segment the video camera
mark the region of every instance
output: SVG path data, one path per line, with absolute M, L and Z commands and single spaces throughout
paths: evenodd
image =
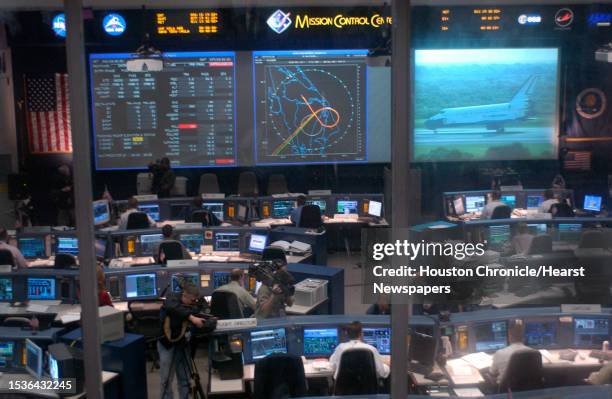
M 284 295 L 288 297 L 293 296 L 295 292 L 295 280 L 291 274 L 285 270 L 281 270 L 286 264 L 280 260 L 269 260 L 253 263 L 248 270 L 249 276 L 253 276 L 256 280 L 261 282 L 268 287 L 271 288 L 277 283 L 280 287 Z

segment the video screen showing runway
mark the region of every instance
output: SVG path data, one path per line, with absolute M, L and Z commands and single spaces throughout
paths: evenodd
M 558 48 L 522 48 L 518 49 L 465 49 L 415 50 L 415 81 L 413 162 L 557 159 L 558 106 Z

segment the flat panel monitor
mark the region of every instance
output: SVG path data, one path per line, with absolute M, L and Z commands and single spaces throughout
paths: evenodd
M 485 196 L 483 195 L 469 195 L 465 197 L 466 205 L 466 210 L 468 213 L 479 212 L 484 208 L 485 204 Z
M 95 247 L 95 254 L 97 258 L 105 258 L 107 249 L 108 241 L 105 239 L 100 239 L 96 238 L 94 243 Z
M 200 286 L 200 274 L 196 272 L 191 273 L 177 273 L 172 275 L 171 280 L 172 292 L 178 293 L 182 291 L 182 287 L 187 283 L 190 283 L 198 287 Z
M 240 251 L 240 234 L 236 232 L 215 232 L 214 236 L 213 247 L 214 251 L 225 251 L 236 252 Z
M 42 378 L 43 366 L 43 349 L 27 338 L 25 341 L 25 360 L 26 358 L 25 367 L 26 371 L 35 378 L 39 379 Z
M 500 199 L 500 200 L 508 206 L 513 209 L 516 207 L 516 195 L 502 195 Z
M 557 159 L 559 116 L 559 48 L 512 48 L 499 48 L 416 49 L 414 59 L 414 95 L 412 119 L 412 162 L 450 162 Z M 449 80 L 449 76 L 462 77 Z
M 223 221 L 224 219 L 224 203 L 220 202 L 204 202 L 202 206 L 203 209 L 215 215 L 219 221 Z
M 13 279 L 9 277 L 1 277 L 0 280 L 0 301 L 12 301 L 13 299 Z
M 79 250 L 78 238 L 74 237 L 57 237 L 56 254 L 61 253 L 69 254 L 74 256 L 78 256 Z
M 458 198 L 455 198 L 452 203 L 453 203 L 453 207 L 454 209 L 455 215 L 460 216 L 466 213 L 464 204 L 462 196 Z
M 358 201 L 356 200 L 338 200 L 336 204 L 336 213 L 339 214 L 357 214 L 358 212 Z
M 333 353 L 339 342 L 338 332 L 338 328 L 304 328 L 303 333 L 303 352 L 305 356 L 329 356 Z
M 212 274 L 213 289 L 216 289 L 224 285 L 228 284 L 231 280 L 231 274 L 230 272 L 222 271 L 214 271 Z
M 276 200 L 272 202 L 272 218 L 285 218 L 289 217 L 292 209 L 295 208 L 295 201 L 291 200 Z
M 189 204 L 170 204 L 170 220 L 180 221 L 184 221 L 188 219 L 188 213 L 191 209 Z
M 368 211 L 368 215 L 380 218 L 382 215 L 382 202 L 369 200 Z
M 390 354 L 391 346 L 391 329 L 387 327 L 381 328 L 363 328 L 362 332 L 363 334 L 363 340 L 364 342 L 373 346 L 382 354 Z
M 424 366 L 434 366 L 435 350 L 436 343 L 434 338 L 429 335 L 416 332 L 412 332 L 410 336 L 409 355 L 409 360 L 415 361 Z
M 252 356 L 253 360 L 260 359 L 274 353 L 287 353 L 287 344 L 285 328 L 276 328 L 276 329 L 253 331 L 250 333 Z
M 262 234 L 251 234 L 249 241 L 249 245 L 248 248 L 250 252 L 261 253 L 262 253 L 268 242 L 268 235 Z
M 542 348 L 553 347 L 557 345 L 557 339 L 558 323 L 554 321 L 534 321 L 530 322 L 526 322 L 524 330 L 524 341 L 525 345 L 535 348 Z
M 156 222 L 160 221 L 160 209 L 159 205 L 155 204 L 140 204 L 142 205 L 138 205 L 138 210 L 145 213 L 149 216 Z
M 38 237 L 32 237 L 28 238 L 18 238 L 18 247 L 22 253 L 24 257 L 29 258 L 42 258 L 46 257 L 45 242 L 44 238 Z
M 327 201 L 324 199 L 309 199 L 311 200 L 306 200 L 306 204 L 309 205 L 317 205 L 320 209 L 322 214 L 325 213 L 327 204 Z
M 141 255 L 154 255 L 155 249 L 159 243 L 163 241 L 163 234 L 145 234 L 140 236 L 140 249 Z
M 28 277 L 27 282 L 27 298 L 30 300 L 56 300 L 56 282 L 55 278 L 40 278 Z
M 136 299 L 156 297 L 157 295 L 157 277 L 155 273 L 146 273 L 144 274 L 134 274 L 125 276 L 125 287 L 126 297 L 129 299 Z
M 106 224 L 110 222 L 110 211 L 109 202 L 106 200 L 93 201 L 93 209 L 94 223 L 96 226 Z
M 526 200 L 526 208 L 529 209 L 533 210 L 534 209 L 538 209 L 541 204 L 544 200 L 544 196 L 542 195 L 527 195 Z
M 547 232 L 547 225 L 543 223 L 541 224 L 528 224 L 527 226 L 530 233 L 535 235 L 546 234 Z
M 584 199 L 583 208 L 585 210 L 596 212 L 601 212 L 602 198 L 601 196 L 593 195 L 585 195 Z
M 187 234 L 179 234 L 179 241 L 190 251 L 199 254 L 201 250 L 201 246 L 204 244 L 204 239 L 202 233 L 191 233 Z
M 566 242 L 574 242 L 579 240 L 581 235 L 582 229 L 582 224 L 558 224 L 558 240 Z
M 17 350 L 15 341 L 9 340 L 0 340 L 0 370 L 4 371 L 16 368 L 23 365 L 19 359 L 19 354 Z
M 511 237 L 510 225 L 495 225 L 493 226 L 489 226 L 488 231 L 489 229 L 488 245 L 495 247 L 501 247 L 506 243 L 510 241 Z
M 574 346 L 580 348 L 600 348 L 603 342 L 610 339 L 609 319 L 605 318 L 576 317 L 578 318 L 574 318 Z
M 479 324 L 474 326 L 476 339 L 475 348 L 477 352 L 485 351 L 486 352 L 498 350 L 508 346 L 507 325 L 507 321 L 497 321 Z

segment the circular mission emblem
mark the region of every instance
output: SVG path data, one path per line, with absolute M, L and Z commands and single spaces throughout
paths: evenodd
M 576 99 L 576 112 L 582 117 L 586 119 L 593 119 L 599 117 L 605 112 L 607 104 L 607 100 L 603 91 L 597 88 L 588 88 L 579 93 Z

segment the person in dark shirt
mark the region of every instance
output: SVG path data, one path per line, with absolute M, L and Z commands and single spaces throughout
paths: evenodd
M 203 201 L 201 197 L 195 197 L 190 206 L 188 210 L 188 215 L 186 215 L 186 220 L 192 221 L 191 217 L 194 211 L 204 211 L 204 217 L 202 221 L 203 226 L 207 227 L 214 226 L 220 226 L 221 222 L 214 213 L 207 210 L 203 209 Z
M 172 385 L 175 373 L 177 378 L 179 395 L 180 398 L 188 398 L 190 386 L 188 371 L 189 344 L 187 331 L 193 326 L 203 332 L 212 331 L 216 326 L 216 319 L 206 319 L 200 316 L 203 310 L 196 302 L 200 296 L 198 287 L 191 283 L 184 283 L 181 293 L 168 293 L 160 312 L 161 327 L 160 336 L 157 345 L 160 361 L 160 377 L 161 385 L 160 390 L 162 399 L 172 399 Z
M 53 183 L 51 191 L 51 199 L 57 209 L 57 225 L 64 226 L 74 226 L 75 222 L 74 209 L 74 202 L 73 179 L 70 167 L 66 164 L 62 164 L 57 168 L 57 172 L 53 179 Z
M 296 198 L 296 207 L 291 210 L 290 214 L 290 218 L 291 222 L 295 225 L 298 225 L 300 221 L 301 217 L 301 213 L 303 208 L 306 203 L 306 196 L 302 195 L 301 195 Z
M 160 161 L 157 167 L 154 172 L 153 185 L 153 193 L 158 195 L 159 198 L 169 197 L 171 192 L 174 187 L 176 177 L 175 173 L 171 169 L 170 161 L 167 157 L 163 157 Z

